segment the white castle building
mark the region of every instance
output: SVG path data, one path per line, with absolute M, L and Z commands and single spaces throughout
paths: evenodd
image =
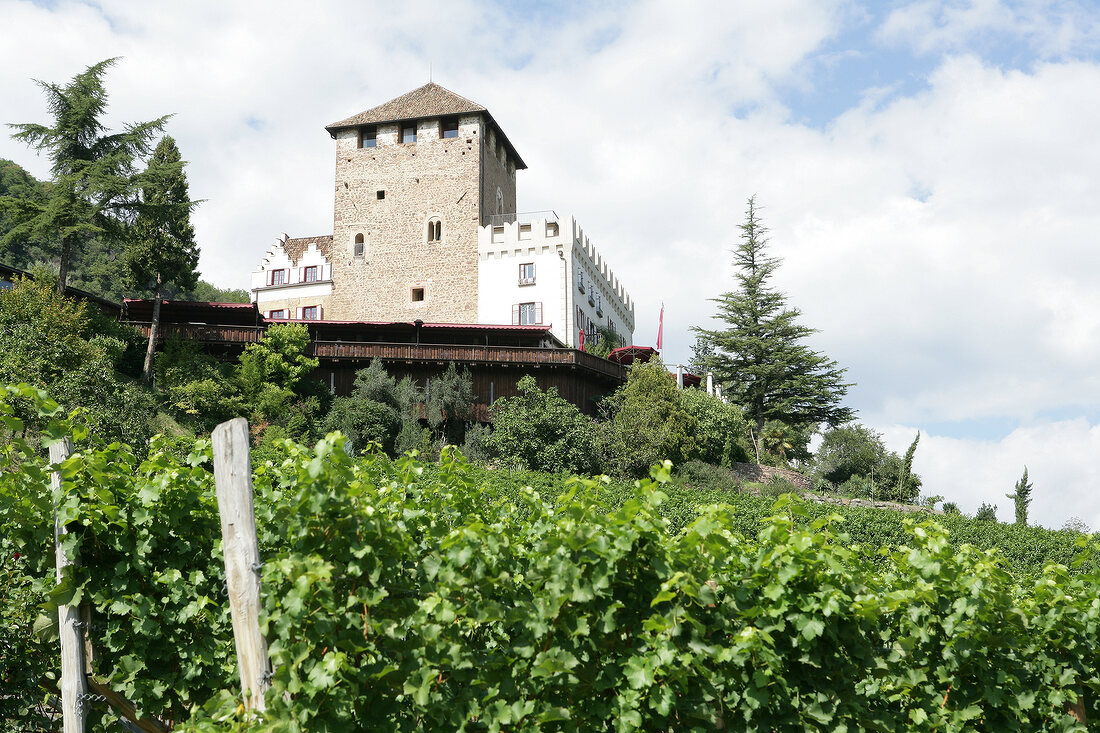
M 326 127 L 336 142 L 334 234 L 299 238 L 280 237 L 263 256 L 259 268 L 252 273 L 251 297 L 265 316 L 272 319 L 413 322 L 546 326 L 564 346 L 576 348 L 599 339 L 597 328 L 610 327 L 631 343 L 635 324 L 633 300 L 574 219 L 547 212 L 517 215 L 515 175 L 525 164 L 487 109 L 435 84 L 428 84 L 389 102 Z

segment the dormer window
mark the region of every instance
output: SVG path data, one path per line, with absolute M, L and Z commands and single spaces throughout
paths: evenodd
M 459 132 L 459 122 L 457 118 L 452 118 L 450 119 L 444 119 L 441 124 L 442 134 L 442 138 L 447 139 L 454 138 L 458 138 Z
M 417 139 L 417 131 L 415 123 L 407 123 L 401 125 L 401 143 L 415 143 Z
M 427 222 L 427 241 L 430 243 L 438 243 L 442 242 L 442 225 L 441 221 L 438 217 L 434 217 Z
M 269 278 L 269 285 L 281 285 L 285 283 L 287 271 L 284 269 L 280 269 L 276 270 L 271 270 Z
M 318 271 L 318 266 L 308 266 L 303 269 L 303 276 L 302 278 L 303 282 L 315 282 L 319 280 Z
M 360 128 L 359 147 L 362 148 L 373 148 L 377 146 L 377 128 L 374 126 Z

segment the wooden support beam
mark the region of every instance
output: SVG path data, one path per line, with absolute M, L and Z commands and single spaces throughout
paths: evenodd
M 167 733 L 168 729 L 165 725 L 155 718 L 138 716 L 135 706 L 127 699 L 113 690 L 105 684 L 89 676 L 87 681 L 88 687 L 97 695 L 101 696 L 127 720 L 131 722 L 136 728 L 147 733 Z
M 64 733 L 85 733 L 87 692 L 84 655 L 85 640 L 78 606 L 64 605 L 58 608 L 61 661 L 61 676 L 60 685 Z M 67 557 L 62 547 L 62 537 L 69 533 L 58 518 L 55 504 L 54 518 L 55 537 L 56 580 L 59 584 L 69 568 L 75 569 L 78 559 L 74 557 Z M 51 446 L 49 450 L 51 464 L 58 465 L 72 454 L 72 444 L 69 437 Z M 61 490 L 61 477 L 58 471 L 54 470 L 51 477 L 51 485 L 56 496 Z
M 221 523 L 227 587 L 239 667 L 246 709 L 265 710 L 264 694 L 269 686 L 270 668 L 265 640 L 260 631 L 258 619 L 260 608 L 260 562 L 253 506 L 248 424 L 242 417 L 217 425 L 212 434 L 216 492 Z

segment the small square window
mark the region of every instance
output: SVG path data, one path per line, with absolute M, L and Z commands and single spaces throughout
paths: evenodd
M 412 288 L 411 294 L 411 298 L 412 302 L 423 302 L 425 299 L 425 289 L 422 287 Z
M 444 139 L 457 138 L 459 134 L 459 123 L 458 119 L 445 119 L 442 123 L 442 136 Z
M 302 320 L 318 320 L 319 316 L 319 307 L 317 306 L 302 307 Z
M 525 263 L 519 265 L 519 285 L 531 285 L 535 284 L 535 263 Z
M 376 198 L 379 200 L 383 200 L 385 197 L 385 191 L 383 190 L 380 190 L 376 191 Z
M 303 279 L 304 282 L 314 282 L 318 281 L 318 266 L 309 266 L 304 268 Z
M 373 148 L 377 146 L 377 131 L 376 127 L 372 126 L 370 127 L 362 128 L 360 131 L 359 148 Z
M 401 124 L 401 143 L 415 143 L 417 139 L 417 132 L 415 123 L 410 124 Z

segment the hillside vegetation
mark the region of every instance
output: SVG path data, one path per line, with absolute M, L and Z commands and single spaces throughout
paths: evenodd
M 525 476 L 474 469 L 451 447 L 433 464 L 369 452 L 354 460 L 335 434 L 311 449 L 285 441 L 253 473 L 264 580 L 262 625 L 275 671 L 266 714 L 257 722 L 241 719 L 227 603 L 218 591 L 223 575 L 209 441 L 155 441 L 145 461 L 121 444 L 96 443 L 33 390 L 9 390 L 0 407 L 8 437 L 0 457 L 0 549 L 15 560 L 0 602 L 23 613 L 12 628 L 30 629 L 37 594 L 48 595 L 41 633 L 49 638 L 49 609 L 59 601 L 92 606 L 97 676 L 178 730 L 485 730 L 732 729 L 865 730 L 1084 730 L 1066 711 L 1074 704 L 1097 716 L 1100 603 L 1094 555 L 1075 571 L 1053 564 L 1032 577 L 1011 572 L 1000 551 L 953 544 L 937 524 L 896 523 L 900 544 L 878 556 L 856 550 L 839 515 L 820 516 L 788 494 L 764 511 L 761 499 L 744 497 L 692 514 L 666 465 L 636 484 L 541 478 L 538 490 L 527 490 Z M 45 676 L 56 653 L 48 642 L 23 634 L 0 671 L 18 698 L 2 697 L 0 715 L 32 727 L 35 673 Z M 39 452 L 22 438 L 34 421 L 47 442 L 69 432 L 78 436 L 77 452 L 62 465 L 62 490 L 51 497 Z M 56 498 L 60 521 L 80 530 L 66 536 L 65 550 L 79 554 L 83 565 L 53 589 L 51 504 Z M 92 729 L 107 731 L 111 718 L 98 705 Z

